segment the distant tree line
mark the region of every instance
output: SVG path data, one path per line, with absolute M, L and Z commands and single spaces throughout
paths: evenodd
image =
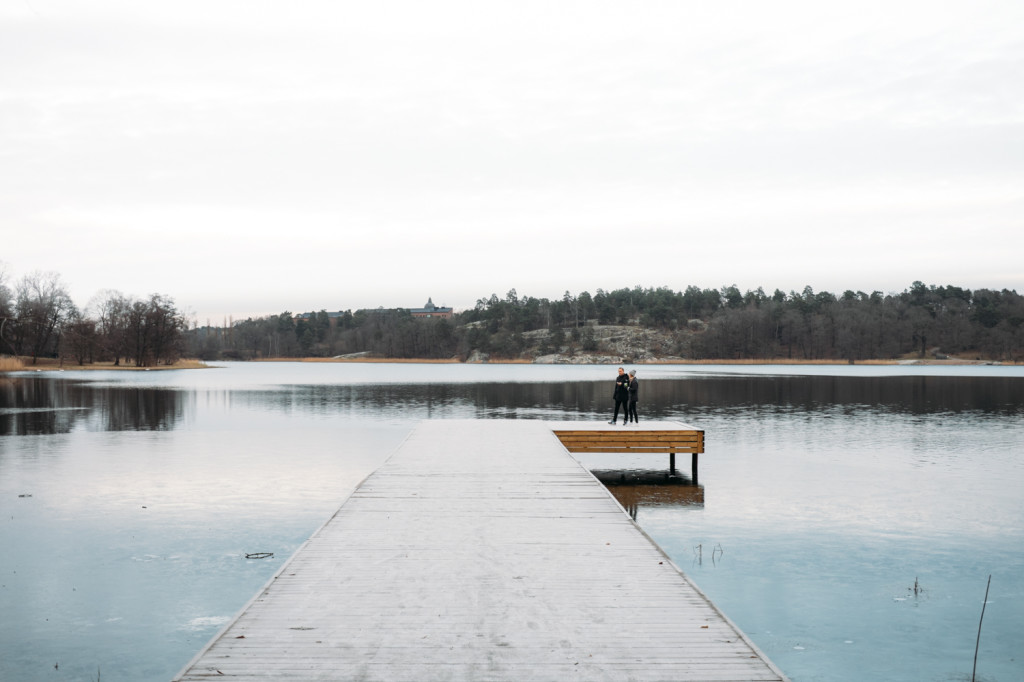
M 695 341 L 694 352 L 705 358 L 853 359 L 896 358 L 912 353 L 924 358 L 929 352 L 951 355 L 973 355 L 990 359 L 1021 360 L 1024 347 L 1024 298 L 1014 291 L 981 289 L 973 291 L 953 286 L 928 286 L 915 281 L 909 289 L 897 294 L 845 291 L 840 297 L 828 292 L 815 293 L 811 288 L 785 294 L 777 289 L 770 297 L 760 289 L 742 294 L 734 287 L 723 289 L 723 306 L 708 319 L 706 330 Z
M 187 322 L 168 296 L 154 294 L 141 300 L 115 291 L 104 291 L 90 303 L 86 311 L 78 310 L 58 274 L 37 272 L 25 276 L 11 286 L 7 284 L 6 273 L 0 268 L 0 354 L 28 357 L 33 365 L 41 358 L 64 358 L 75 364 L 88 364 L 100 361 L 129 364 L 140 367 L 174 363 L 185 350 Z
M 680 292 L 665 288 L 641 288 L 564 294 L 560 299 L 520 297 L 514 289 L 501 298 L 494 294 L 450 319 L 415 318 L 406 310 L 351 310 L 294 316 L 289 313 L 237 321 L 227 328 L 203 327 L 188 331 L 189 354 L 200 358 L 323 357 L 365 353 L 384 358 L 468 358 L 475 353 L 510 359 L 559 352 L 601 352 L 595 325 L 622 325 L 657 330 L 671 340 L 670 354 L 691 359 L 859 360 L 933 354 L 969 355 L 992 360 L 1021 361 L 1024 348 L 1024 297 L 1011 290 L 968 289 L 914 283 L 902 293 L 846 291 L 840 295 L 804 288 L 802 292 L 776 290 L 770 295 L 760 288 L 742 292 L 734 285 L 711 290 L 691 286 Z
M 766 293 L 762 288 L 741 292 L 735 285 L 714 289 L 690 286 L 681 292 L 662 287 L 571 293 L 552 299 L 521 296 L 513 288 L 503 298 L 493 294 L 450 318 L 420 318 L 401 308 L 294 314 L 289 312 L 237 321 L 223 327 L 190 327 L 169 296 L 154 294 L 140 299 L 109 290 L 97 295 L 83 312 L 77 309 L 56 273 L 32 273 L 11 284 L 0 266 L 0 353 L 31 358 L 65 358 L 79 365 L 102 361 L 144 366 L 172 363 L 184 355 L 208 360 L 313 357 L 365 354 L 383 358 L 466 359 L 481 354 L 500 359 L 528 358 L 551 353 L 615 353 L 599 330 L 613 326 L 658 332 L 656 355 L 698 359 L 867 360 L 943 354 L 1006 361 L 1024 361 L 1024 298 L 1015 291 L 927 285 L 917 281 L 901 293 L 846 291 L 839 295 L 811 290 Z
M 385 358 L 450 358 L 468 350 L 459 345 L 456 320 L 414 318 L 407 309 L 345 311 L 330 314 L 323 310 L 305 317 L 286 312 L 275 315 L 236 321 L 228 328 L 198 327 L 188 333 L 190 355 L 204 360 L 217 359 L 245 360 L 272 357 L 330 357 L 349 354 L 366 353 Z

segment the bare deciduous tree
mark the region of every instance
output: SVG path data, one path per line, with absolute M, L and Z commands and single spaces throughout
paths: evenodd
M 36 364 L 39 356 L 55 354 L 63 325 L 77 311 L 58 274 L 36 272 L 22 278 L 16 286 L 15 299 L 16 334 L 15 344 L 20 354 L 32 356 L 32 364 Z

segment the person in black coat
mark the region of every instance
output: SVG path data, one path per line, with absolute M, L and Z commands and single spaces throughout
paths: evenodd
M 622 367 L 619 367 L 614 389 L 613 396 L 615 403 L 613 418 L 608 424 L 615 424 L 621 407 L 623 411 L 624 419 L 623 425 L 626 424 L 627 413 L 628 391 L 629 378 Z
M 636 378 L 636 370 L 629 371 L 628 394 L 627 422 L 638 423 L 638 419 L 636 406 L 638 399 L 638 381 Z

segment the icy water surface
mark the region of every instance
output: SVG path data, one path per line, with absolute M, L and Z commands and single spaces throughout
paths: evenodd
M 161 372 L 22 373 L 0 378 L 0 680 L 167 680 L 177 673 L 337 508 L 347 494 L 398 446 L 417 420 L 426 418 L 609 419 L 612 367 L 297 364 L 227 364 L 219 369 Z M 694 481 L 688 456 L 679 456 L 674 474 L 663 456 L 590 455 L 582 458 L 645 529 L 720 607 L 794 681 L 970 679 L 986 580 L 993 576 L 978 653 L 978 680 L 1024 680 L 1024 371 L 1018 368 L 641 367 L 641 417 L 683 420 L 705 429 L 707 445 Z M 246 559 L 259 551 L 273 557 Z

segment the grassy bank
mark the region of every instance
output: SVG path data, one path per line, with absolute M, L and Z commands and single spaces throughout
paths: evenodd
M 34 365 L 31 358 L 21 357 L 2 357 L 0 361 L 0 372 L 26 371 L 85 370 L 122 370 L 126 371 L 184 369 L 196 369 L 209 367 L 206 363 L 193 359 L 182 359 L 170 365 L 164 365 L 145 367 L 137 367 L 131 364 L 124 364 L 116 365 L 112 362 L 99 362 L 82 365 L 65 360 L 50 358 L 38 358 Z
M 19 371 L 25 368 L 22 362 L 19 358 L 5 356 L 0 358 L 0 372 L 4 372 Z

